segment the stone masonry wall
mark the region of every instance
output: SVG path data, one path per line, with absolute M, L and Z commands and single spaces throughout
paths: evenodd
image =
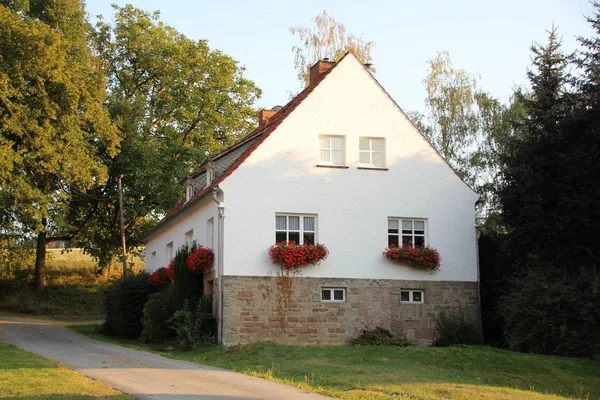
M 383 280 L 292 277 L 292 296 L 287 303 L 277 283 L 277 277 L 222 276 L 223 296 L 223 328 L 222 341 L 225 346 L 263 341 L 274 341 L 281 344 L 342 344 L 359 333 L 361 329 L 380 326 L 399 334 L 403 334 L 414 343 L 428 345 L 435 339 L 435 317 L 441 309 L 460 306 L 463 313 L 475 323 L 478 317 L 477 282 Z M 321 288 L 346 288 L 346 298 L 344 302 L 321 302 Z M 420 305 L 400 302 L 400 289 L 418 289 L 424 291 L 424 303 Z

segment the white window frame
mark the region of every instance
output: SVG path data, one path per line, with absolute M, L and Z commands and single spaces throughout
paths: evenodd
M 346 166 L 346 155 L 345 136 L 339 135 L 324 135 L 319 135 L 319 144 L 318 163 L 319 165 L 338 166 Z M 341 161 L 337 162 L 333 161 L 333 152 L 336 151 L 331 144 L 331 138 L 338 138 L 342 140 L 341 149 Z M 330 138 L 329 147 L 321 147 L 321 138 Z M 321 151 L 325 151 L 329 153 L 329 161 L 323 160 L 321 156 Z
M 193 196 L 194 194 L 194 190 L 192 184 L 186 184 L 186 202 L 190 200 Z
M 400 294 L 400 301 L 401 303 L 412 304 L 423 304 L 424 302 L 424 290 L 420 289 L 401 289 Z M 409 299 L 408 301 L 404 300 L 402 300 L 402 295 L 403 291 L 404 293 L 408 292 L 409 294 Z M 420 293 L 421 297 L 421 301 L 415 301 L 414 298 L 414 293 Z
M 428 239 L 429 228 L 428 227 L 428 219 L 424 218 L 412 218 L 392 217 L 388 217 L 388 245 L 390 245 L 389 241 L 389 237 L 393 235 L 398 237 L 398 246 L 402 247 L 403 243 L 402 236 L 411 236 L 413 247 L 415 243 L 415 237 L 423 237 L 424 244 L 422 245 L 427 246 L 429 242 Z M 412 226 L 411 230 L 413 232 L 409 234 L 404 234 L 402 227 L 403 221 L 410 221 Z M 415 233 L 415 222 L 423 222 L 424 232 L 423 234 Z M 390 221 L 397 221 L 398 225 L 398 233 L 391 233 L 389 225 L 390 225 Z
M 359 167 L 376 168 L 386 168 L 386 142 L 385 138 L 381 137 L 359 137 Z M 373 153 L 381 153 L 382 164 L 377 164 L 373 163 Z M 360 140 L 369 140 L 369 150 L 360 150 Z M 373 150 L 373 141 L 376 140 L 381 141 L 382 145 L 381 152 Z M 361 153 L 369 153 L 369 163 L 364 163 L 360 162 L 360 157 Z
M 346 291 L 347 291 L 345 287 L 324 287 L 322 288 L 321 289 L 321 295 L 320 293 L 321 302 L 328 303 L 339 303 L 346 302 Z M 335 299 L 335 292 L 337 291 L 341 291 L 342 293 L 342 298 L 341 300 L 337 299 Z M 327 300 L 323 298 L 323 293 L 325 292 L 329 292 L 330 296 L 329 294 L 330 299 L 328 300 Z
M 290 241 L 289 236 L 290 232 L 299 232 L 299 240 L 298 244 L 304 244 L 304 232 L 308 233 L 312 232 L 314 235 L 314 244 L 318 243 L 318 219 L 317 214 L 300 214 L 280 213 L 276 213 L 275 218 L 275 239 L 277 242 L 277 232 L 286 232 L 286 241 Z M 304 217 L 314 218 L 314 230 L 312 231 L 304 229 Z M 299 230 L 290 230 L 289 217 L 299 217 Z M 286 217 L 286 228 L 285 230 L 277 228 L 277 217 Z
M 174 245 L 172 241 L 166 245 L 166 263 L 168 264 L 173 260 L 174 256 L 173 251 Z
M 184 241 L 187 245 L 191 245 L 193 242 L 193 234 L 194 232 L 192 228 L 191 230 L 187 231 L 184 236 Z
M 214 250 L 214 217 L 210 217 L 212 218 L 207 219 L 207 247 L 208 247 Z

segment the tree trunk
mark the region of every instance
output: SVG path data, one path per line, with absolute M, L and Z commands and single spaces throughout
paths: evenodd
M 35 267 L 35 288 L 38 293 L 43 292 L 45 288 L 45 270 L 46 248 L 47 243 L 46 234 L 46 228 L 47 220 L 43 219 L 41 224 L 45 227 L 37 236 L 36 258 Z

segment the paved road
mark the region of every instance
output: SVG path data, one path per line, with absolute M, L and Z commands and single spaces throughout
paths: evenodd
M 327 397 L 266 380 L 207 366 L 181 361 L 168 359 L 160 356 L 97 341 L 70 331 L 52 323 L 0 316 L 0 339 L 53 360 L 58 363 L 141 399 L 185 400 L 190 399 L 215 400 L 247 400 L 251 399 L 280 400 L 323 400 Z

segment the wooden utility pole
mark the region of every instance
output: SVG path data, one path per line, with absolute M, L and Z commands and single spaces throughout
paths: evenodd
M 126 243 L 124 227 L 124 223 L 123 200 L 123 194 L 122 189 L 121 176 L 119 176 L 118 183 L 119 196 L 120 218 L 120 224 L 122 244 L 122 250 L 123 276 L 127 276 L 127 260 Z

